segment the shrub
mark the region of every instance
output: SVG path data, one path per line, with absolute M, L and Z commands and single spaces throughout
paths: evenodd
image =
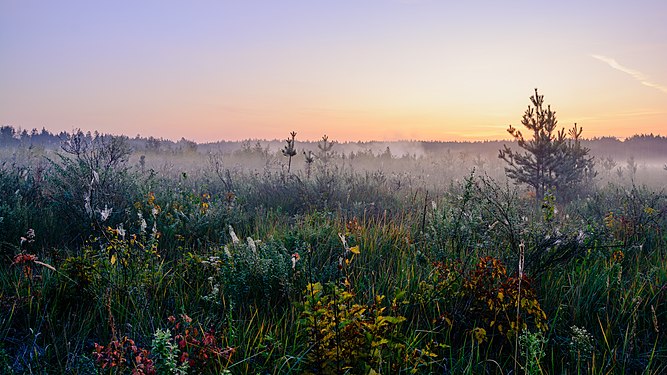
M 388 308 L 381 306 L 385 296 L 377 296 L 373 305 L 362 305 L 354 302 L 354 294 L 334 285 L 329 285 L 328 291 L 319 283 L 307 285 L 303 293 L 302 324 L 308 327 L 310 332 L 309 343 L 314 349 L 308 355 L 309 368 L 310 372 L 329 374 L 347 372 L 358 373 L 381 372 L 383 367 L 388 365 L 396 372 L 399 368 L 399 358 L 405 348 L 396 327 L 404 321 L 405 317 L 386 314 Z M 392 310 L 397 309 L 394 301 Z
M 547 331 L 546 315 L 542 309 L 529 279 L 526 275 L 510 277 L 502 261 L 489 256 L 479 258 L 478 263 L 471 270 L 465 270 L 459 262 L 436 262 L 434 266 L 435 276 L 434 285 L 424 284 L 421 289 L 428 294 L 421 297 L 421 303 L 435 303 L 435 308 L 443 312 L 439 319 L 442 328 L 450 330 L 460 337 L 467 332 L 472 332 L 475 339 L 480 343 L 490 341 L 497 336 L 501 341 L 514 338 L 523 331 L 531 327 L 541 331 Z

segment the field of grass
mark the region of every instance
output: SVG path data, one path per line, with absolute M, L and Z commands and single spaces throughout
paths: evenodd
M 365 154 L 313 164 L 308 175 L 302 159 L 294 159 L 288 174 L 282 155 L 250 149 L 228 154 L 169 153 L 135 154 L 128 160 L 91 152 L 78 157 L 28 148 L 6 151 L 0 169 L 0 373 L 39 374 L 230 374 L 341 373 L 359 374 L 432 373 L 458 374 L 667 373 L 667 193 L 635 181 L 609 178 L 566 200 L 554 192 L 541 201 L 505 179 L 497 159 L 475 165 L 473 159 L 436 159 Z M 655 179 L 667 181 L 667 172 L 657 169 Z

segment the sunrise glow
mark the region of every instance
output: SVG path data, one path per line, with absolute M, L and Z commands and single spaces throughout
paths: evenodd
M 576 122 L 584 128 L 585 137 L 606 136 L 626 137 L 639 133 L 667 134 L 667 30 L 664 26 L 667 2 L 654 0 L 540 3 L 533 1 L 485 1 L 457 2 L 420 0 L 308 1 L 250 1 L 176 1 L 104 2 L 76 1 L 2 1 L 0 14 L 0 124 L 28 129 L 45 127 L 52 131 L 80 129 L 114 133 L 199 141 L 284 138 L 294 129 L 301 139 L 319 139 L 324 133 L 337 140 L 466 140 L 507 139 L 506 126 L 518 124 L 536 86 L 556 111 L 562 127 Z

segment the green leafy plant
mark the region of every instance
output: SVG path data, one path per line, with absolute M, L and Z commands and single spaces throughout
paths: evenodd
M 178 363 L 180 350 L 173 340 L 171 332 L 168 330 L 157 329 L 154 334 L 154 337 L 152 343 L 152 354 L 154 358 L 156 373 L 161 374 L 186 375 L 188 373 L 189 365 L 189 361 L 182 361 L 180 364 Z
M 526 374 L 541 374 L 545 372 L 542 368 L 541 362 L 545 355 L 545 344 L 548 342 L 540 331 L 534 333 L 527 330 L 519 335 L 519 344 L 521 348 L 521 353 L 523 357 L 523 368 Z
M 354 295 L 348 291 L 334 285 L 328 285 L 328 291 L 319 283 L 307 285 L 303 293 L 302 324 L 310 329 L 309 341 L 313 349 L 308 356 L 310 371 L 316 373 L 339 373 L 343 371 L 351 371 L 357 373 L 380 372 L 383 367 L 405 348 L 398 334 L 397 326 L 405 321 L 405 317 L 387 314 L 387 307 L 382 305 L 385 296 L 376 296 L 374 304 L 364 305 L 354 302 Z

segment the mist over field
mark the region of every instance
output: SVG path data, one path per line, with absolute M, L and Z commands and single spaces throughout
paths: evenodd
M 447 186 L 452 179 L 460 179 L 466 176 L 474 169 L 477 174 L 487 174 L 495 178 L 505 178 L 505 163 L 498 158 L 498 152 L 506 145 L 517 150 L 516 142 L 506 141 L 448 142 L 444 141 L 340 142 L 330 138 L 333 146 L 326 160 L 327 166 L 345 169 L 359 173 L 376 172 L 390 175 L 400 173 L 413 182 L 421 181 L 424 186 L 414 186 L 433 190 Z M 121 135 L 130 150 L 128 157 L 131 165 L 166 173 L 204 173 L 209 170 L 213 159 L 227 168 L 239 171 L 283 172 L 288 161 L 281 152 L 286 144 L 284 140 L 249 139 L 241 141 L 222 141 L 199 144 L 184 137 L 179 141 L 174 141 L 155 136 L 133 138 Z M 606 137 L 582 140 L 582 145 L 590 150 L 590 155 L 595 158 L 596 185 L 602 186 L 608 183 L 633 184 L 645 184 L 657 188 L 665 183 L 667 159 L 667 137 L 652 134 L 633 136 L 624 140 L 613 137 Z M 35 129 L 30 132 L 4 125 L 0 142 L 3 159 L 21 164 L 27 162 L 20 158 L 29 155 L 37 160 L 42 156 L 52 158 L 63 151 L 60 144 L 72 134 L 65 132 L 57 134 Z M 304 153 L 311 152 L 315 158 L 311 168 L 322 168 L 323 161 L 318 156 L 318 145 L 321 141 L 300 141 L 297 133 L 295 145 L 297 153 L 294 157 L 294 171 L 296 175 L 303 175 L 308 167 Z M 92 140 L 96 134 L 86 133 L 86 137 Z

